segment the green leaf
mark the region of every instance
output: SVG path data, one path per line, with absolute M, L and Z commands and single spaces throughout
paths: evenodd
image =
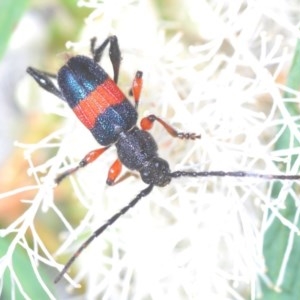
M 13 265 L 14 272 L 21 284 L 23 290 L 30 299 L 49 299 L 49 297 L 46 293 L 44 289 L 40 284 L 35 274 L 30 260 L 28 256 L 22 247 L 18 246 L 14 250 L 12 260 L 12 264 L 10 263 L 9 265 Z M 3 287 L 1 293 L 1 299 L 24 299 L 24 297 L 16 284 L 12 282 L 12 274 L 10 274 L 10 270 L 6 269 L 4 273 L 3 282 Z M 0 241 L 0 255 L 1 259 L 10 259 L 3 256 L 6 254 L 11 242 L 8 238 L 2 238 Z M 50 291 L 52 286 L 53 288 L 53 283 L 52 279 L 48 277 L 41 264 L 39 267 L 39 273 L 42 279 Z
M 296 233 L 292 233 L 289 228 L 285 226 L 276 218 L 266 233 L 264 239 L 264 253 L 267 270 L 267 274 L 274 284 L 276 283 L 286 252 L 288 255 L 288 259 L 284 275 L 283 280 L 279 287 L 281 291 L 280 292 L 263 285 L 263 299 L 272 300 L 280 299 L 285 300 L 289 300 L 300 299 L 300 290 L 299 286 L 300 280 L 300 238 Z M 300 42 L 298 41 L 295 52 L 294 57 L 287 80 L 287 87 L 298 90 L 300 86 Z M 282 209 L 278 212 L 285 218 L 295 225 L 300 229 L 300 221 L 297 214 L 297 209 L 295 199 L 289 194 L 285 201 L 285 209 Z M 287 127 L 275 145 L 275 150 L 280 149 L 287 149 L 300 146 L 299 142 L 293 135 L 289 128 Z M 299 116 L 299 109 L 296 103 L 285 101 L 285 107 L 291 117 Z M 277 183 L 273 185 L 272 198 L 277 198 L 282 187 L 281 183 Z M 288 242 L 292 242 L 292 246 L 289 254 L 287 253 Z M 297 157 L 291 155 L 291 166 L 293 165 Z M 284 98 L 292 98 L 293 94 L 285 93 Z M 298 191 L 294 191 L 296 195 Z M 273 213 L 269 212 L 270 216 Z
M 15 1 L 7 0 L 1 0 L 0 3 L 0 59 L 4 54 L 9 41 L 12 34 L 17 24 L 24 12 L 28 4 L 28 0 L 19 0 Z

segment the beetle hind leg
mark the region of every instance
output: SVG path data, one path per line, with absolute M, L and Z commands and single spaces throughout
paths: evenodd
M 116 83 L 118 82 L 119 72 L 121 60 L 121 54 L 119 46 L 117 37 L 115 36 L 109 36 L 109 37 L 105 39 L 103 43 L 98 47 L 96 49 L 96 43 L 97 39 L 95 37 L 91 39 L 91 43 L 90 48 L 93 58 L 96 63 L 99 63 L 102 57 L 104 51 L 106 47 L 110 44 L 109 52 L 109 56 L 113 67 L 114 77 L 114 82 Z
M 56 79 L 57 77 L 56 75 L 49 73 L 37 70 L 37 69 L 30 67 L 28 67 L 26 71 L 27 71 L 27 73 L 33 77 L 33 78 L 38 84 L 41 87 L 45 90 L 53 94 L 59 98 L 63 100 L 64 100 L 64 98 L 61 92 L 54 84 L 50 78 Z

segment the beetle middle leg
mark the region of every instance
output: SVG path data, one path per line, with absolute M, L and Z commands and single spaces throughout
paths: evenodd
M 76 167 L 73 168 L 66 171 L 60 175 L 55 179 L 55 182 L 58 184 L 65 178 L 70 175 L 76 172 L 80 169 L 93 162 L 109 148 L 110 147 L 103 147 L 105 148 L 101 148 L 94 150 L 91 151 L 87 154 L 85 156 L 79 163 Z

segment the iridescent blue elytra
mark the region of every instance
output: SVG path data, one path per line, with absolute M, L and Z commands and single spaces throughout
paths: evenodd
M 64 98 L 69 105 L 80 120 L 91 132 L 95 138 L 101 145 L 106 146 L 116 142 L 120 133 L 131 129 L 137 123 L 137 114 L 136 110 L 118 87 L 102 68 L 91 59 L 84 56 L 75 56 L 68 61 L 68 63 L 61 68 L 58 73 L 58 84 Z

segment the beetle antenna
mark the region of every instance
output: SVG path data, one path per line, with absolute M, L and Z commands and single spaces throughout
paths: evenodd
M 273 174 L 267 174 L 257 173 L 242 171 L 231 171 L 227 172 L 223 171 L 204 171 L 200 172 L 188 171 L 177 171 L 170 173 L 171 178 L 185 177 L 249 177 L 265 179 L 270 180 L 298 180 L 300 179 L 300 175 L 295 175 Z
M 62 270 L 55 279 L 53 283 L 57 283 L 63 276 L 83 250 L 96 238 L 111 225 L 123 215 L 131 208 L 135 206 L 142 198 L 146 196 L 152 191 L 153 187 L 153 185 L 149 185 L 148 187 L 143 190 L 131 201 L 125 206 L 117 213 L 107 220 L 105 224 L 100 227 L 95 231 L 92 234 L 78 249 L 66 264 Z

